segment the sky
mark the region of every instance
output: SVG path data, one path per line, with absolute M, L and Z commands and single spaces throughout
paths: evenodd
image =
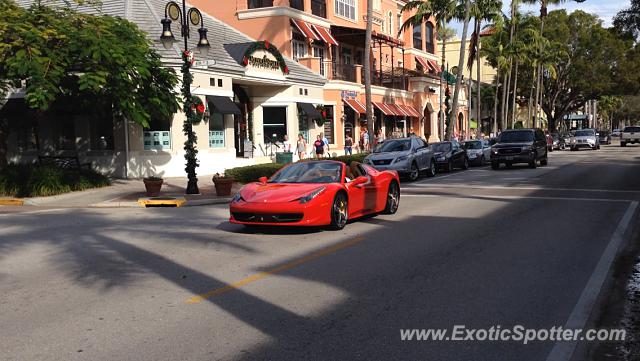
M 630 6 L 630 0 L 587 0 L 582 3 L 577 3 L 573 1 L 567 1 L 559 5 L 549 5 L 549 11 L 555 10 L 561 8 L 565 8 L 569 13 L 579 9 L 589 13 L 598 15 L 603 20 L 606 27 L 611 26 L 613 17 L 621 10 Z M 531 12 L 537 15 L 539 14 L 539 5 L 521 5 L 520 8 L 523 13 Z M 510 9 L 509 10 L 510 0 L 503 0 L 503 12 L 509 15 Z M 460 36 L 462 32 L 462 23 L 453 23 L 450 25 L 457 30 L 458 36 Z

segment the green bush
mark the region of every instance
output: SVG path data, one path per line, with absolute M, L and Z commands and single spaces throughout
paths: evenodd
M 253 182 L 257 181 L 259 177 L 270 177 L 277 171 L 284 166 L 283 164 L 267 163 L 265 164 L 259 164 L 248 166 L 232 168 L 225 171 L 225 175 L 231 177 L 236 181 L 242 183 L 246 183 Z
M 225 171 L 225 175 L 234 178 L 235 181 L 242 183 L 256 182 L 260 177 L 270 177 L 281 168 L 285 165 L 282 164 L 268 163 L 241 167 L 232 168 Z M 362 162 L 368 153 L 359 153 L 352 155 L 347 155 L 329 158 L 324 158 L 324 160 L 334 160 L 343 162 L 348 165 L 353 161 Z M 307 159 L 304 161 L 310 161 L 314 159 Z
M 109 179 L 103 175 L 91 170 L 69 170 L 51 166 L 25 165 L 10 165 L 5 169 L 0 172 L 0 196 L 25 197 L 29 197 L 48 196 L 106 186 L 110 184 Z

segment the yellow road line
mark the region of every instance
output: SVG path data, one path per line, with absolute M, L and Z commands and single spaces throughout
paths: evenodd
M 271 275 L 285 271 L 327 255 L 355 245 L 361 242 L 365 239 L 363 236 L 359 236 L 351 240 L 339 243 L 335 245 L 327 247 L 295 260 L 267 271 L 256 273 L 241 280 L 202 294 L 189 298 L 185 303 L 192 304 L 198 303 L 212 297 L 217 296 L 265 278 Z

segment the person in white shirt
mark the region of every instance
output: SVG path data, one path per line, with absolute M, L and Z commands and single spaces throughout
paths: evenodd
M 283 152 L 291 152 L 291 143 L 289 142 L 288 135 L 284 135 L 283 146 Z

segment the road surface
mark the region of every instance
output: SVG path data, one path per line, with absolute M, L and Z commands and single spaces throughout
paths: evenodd
M 576 344 L 538 341 L 532 343 L 487 341 L 401 341 L 401 329 L 452 329 L 456 324 L 475 329 L 521 325 L 533 329 L 561 326 L 584 326 L 619 245 L 625 242 L 640 212 L 635 212 L 640 196 L 640 146 L 624 147 L 603 147 L 601 151 L 552 152 L 548 167 L 492 170 L 486 167 L 448 173 L 403 186 L 400 208 L 396 215 L 372 217 L 349 224 L 343 231 L 277 229 L 252 231 L 227 223 L 227 206 L 139 209 L 21 209 L 0 208 L 0 360 L 523 360 L 568 359 Z

